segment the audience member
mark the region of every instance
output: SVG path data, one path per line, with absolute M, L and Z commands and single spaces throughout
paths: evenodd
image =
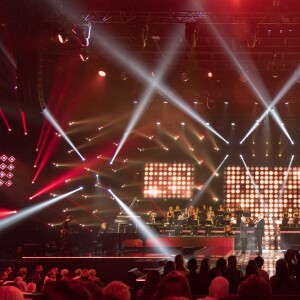
M 8 266 L 4 268 L 4 272 L 6 272 L 8 277 L 7 279 L 8 281 L 12 281 L 14 278 L 13 274 L 13 270 L 12 267 Z
M 3 271 L 4 272 L 0 272 L 0 285 L 1 287 L 4 283 L 5 282 L 8 280 L 8 274 L 7 273 Z
M 189 271 L 186 266 L 185 263 L 185 259 L 183 255 L 179 254 L 175 256 L 175 267 L 176 271 L 181 272 L 182 274 L 186 276 L 189 272 Z
M 249 276 L 255 274 L 256 276 L 258 272 L 258 268 L 256 262 L 253 260 L 249 260 L 247 267 L 246 265 L 245 273 L 246 271 L 245 278 L 247 278 Z
M 296 255 L 296 251 L 292 249 L 288 249 L 286 253 L 284 254 L 284 258 L 287 263 L 289 272 L 290 275 L 294 276 L 295 274 L 296 266 L 295 261 Z
M 209 290 L 210 282 L 209 270 L 210 270 L 209 264 L 209 260 L 208 258 L 204 258 L 201 262 L 199 272 L 199 294 L 202 295 L 207 295 Z
M 216 265 L 216 269 L 217 267 L 220 271 L 221 275 L 222 276 L 224 277 L 227 270 L 227 264 L 226 260 L 222 257 L 221 257 L 217 260 Z
M 269 276 L 268 272 L 267 272 L 264 270 L 262 268 L 264 264 L 264 260 L 263 257 L 259 256 L 258 256 L 254 258 L 254 260 L 256 263 L 258 268 L 257 271 L 257 275 L 263 278 L 267 281 L 269 281 Z
M 80 280 L 87 281 L 89 280 L 89 270 L 87 269 L 82 269 L 81 276 L 80 275 Z
M 31 293 L 35 293 L 40 292 L 39 288 L 41 285 L 40 286 L 41 280 L 41 275 L 38 273 L 34 272 L 31 277 L 31 281 L 27 284 L 27 292 Z
M 82 270 L 80 269 L 76 269 L 74 272 L 74 276 L 73 280 L 79 280 L 80 279 Z
M 227 270 L 225 274 L 225 279 L 226 277 L 229 283 L 229 293 L 232 294 L 236 294 L 237 292 L 238 287 L 243 277 L 243 275 L 242 271 L 238 270 L 237 267 L 237 261 L 236 256 L 229 256 L 228 259 L 228 266 Z
M 172 271 L 167 275 L 163 278 L 158 288 L 158 289 L 151 299 L 154 300 L 162 300 L 168 298 L 166 297 L 175 296 L 180 296 L 185 297 L 189 299 L 191 299 L 191 294 L 188 282 L 186 277 L 182 272 L 176 271 Z
M 199 280 L 200 282 L 198 271 L 198 264 L 197 259 L 193 258 L 191 258 L 188 262 L 187 266 L 189 270 L 189 275 L 188 273 L 187 277 L 192 295 L 195 295 L 200 294 L 199 286 Z
M 209 274 L 209 279 L 210 285 L 213 280 L 215 278 L 222 275 L 221 274 L 221 273 L 219 269 L 215 267 L 214 267 L 210 269 Z
M 271 288 L 268 282 L 267 282 L 262 278 L 257 275 L 253 274 L 254 275 L 250 275 L 247 279 L 240 283 L 238 290 L 238 299 L 241 300 L 270 300 L 271 298 Z
M 23 292 L 27 292 L 27 285 L 22 276 L 17 276 L 14 281 L 14 285 L 20 290 Z
M 170 260 L 168 261 L 167 262 L 164 267 L 163 273 L 161 277 L 163 278 L 164 277 L 168 274 L 173 271 L 175 271 L 175 262 Z
M 150 299 L 156 291 L 161 281 L 161 279 L 160 274 L 158 270 L 151 270 L 146 276 L 145 281 L 143 286 L 144 287 L 139 290 L 138 289 L 137 296 L 149 297 Z
M 279 294 L 283 295 L 288 294 L 294 294 L 296 290 L 296 287 L 295 282 L 292 276 L 290 275 L 287 261 L 284 259 L 278 259 L 276 262 L 275 271 L 275 275 L 270 278 L 270 284 L 272 289 L 272 293 L 277 295 Z
M 13 286 L 1 286 L 0 289 L 0 299 L 3 300 L 24 300 L 23 293 L 17 288 Z
M 96 270 L 94 269 L 90 269 L 88 272 L 89 277 L 87 278 L 91 281 L 95 284 L 96 284 L 101 287 L 105 287 L 103 286 L 105 285 L 100 278 L 96 276 Z
M 93 300 L 91 293 L 89 291 L 81 281 L 75 280 L 67 281 L 63 280 L 65 281 L 56 281 L 50 282 L 45 286 L 45 290 L 42 294 L 40 298 L 42 300 Z
M 131 296 L 129 287 L 127 285 L 120 281 L 111 281 L 103 290 L 103 292 L 105 300 L 130 300 L 130 298 Z
M 64 281 L 65 280 L 69 280 L 70 279 L 69 276 L 69 270 L 67 269 L 62 269 L 61 272 L 61 276 L 60 280 Z
M 198 298 L 198 300 L 204 299 L 209 300 L 218 300 L 224 298 L 228 295 L 229 291 L 229 283 L 227 279 L 222 276 L 218 276 L 213 279 L 209 288 L 209 294 L 207 297 L 203 298 Z

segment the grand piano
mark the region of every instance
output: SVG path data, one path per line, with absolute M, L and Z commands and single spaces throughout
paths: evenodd
M 111 253 L 117 251 L 118 255 L 122 254 L 121 253 L 122 247 L 122 242 L 126 240 L 134 240 L 141 239 L 143 246 L 143 252 L 144 252 L 146 244 L 147 237 L 145 235 L 138 231 L 138 227 L 135 220 L 140 218 L 140 216 L 136 216 L 118 215 L 114 222 L 118 224 L 118 232 L 108 233 L 104 233 L 99 236 L 98 241 L 102 246 L 102 253 L 105 254 Z
M 142 217 L 138 216 L 119 215 L 118 215 L 115 220 L 114 222 L 118 224 L 118 233 L 129 233 L 136 232 L 137 230 L 137 228 L 136 219 L 140 219 Z

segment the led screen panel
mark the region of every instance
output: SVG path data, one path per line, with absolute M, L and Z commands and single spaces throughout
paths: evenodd
M 144 169 L 144 187 L 143 194 L 144 198 L 148 198 L 159 199 L 157 198 L 166 199 L 174 198 L 176 199 L 180 198 L 184 199 L 191 198 L 193 190 L 194 184 L 194 165 L 190 163 L 181 163 L 173 162 L 175 163 L 159 162 L 146 162 Z
M 283 210 L 287 210 L 291 218 L 297 212 L 300 205 L 300 167 L 293 167 L 288 171 L 288 167 L 251 167 L 247 170 L 245 167 L 237 166 L 227 166 L 224 171 L 224 201 L 233 213 L 239 204 L 244 209 L 248 209 L 254 219 L 260 212 L 264 213 L 267 225 L 264 233 L 271 236 L 277 234 L 274 227 L 277 221 L 280 222 L 283 216 Z

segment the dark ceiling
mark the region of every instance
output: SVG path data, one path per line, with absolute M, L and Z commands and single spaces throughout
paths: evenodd
M 91 188 L 89 192 L 93 196 L 93 172 L 101 174 L 104 186 L 115 187 L 124 199 L 132 199 L 135 194 L 141 195 L 143 163 L 150 160 L 194 161 L 196 155 L 206 161 L 200 170 L 196 170 L 196 184 L 204 183 L 227 153 L 231 154 L 230 164 L 240 163 L 238 155 L 243 152 L 250 159 L 254 148 L 259 154 L 250 164 L 287 164 L 291 155 L 299 151 L 299 103 L 300 85 L 295 77 L 290 87 L 276 106 L 283 123 L 295 142 L 291 144 L 271 117 L 251 135 L 244 145 L 238 144 L 265 109 L 253 87 L 260 92 L 268 105 L 296 71 L 300 60 L 300 2 L 278 0 L 256 1 L 210 1 L 146 1 L 142 0 L 102 1 L 1 1 L 0 18 L 1 49 L 0 90 L 1 107 L 13 130 L 8 133 L 5 122 L 0 121 L 1 150 L 14 152 L 19 163 L 19 172 L 13 192 L 2 189 L 8 202 L 12 205 L 26 206 L 28 197 L 47 185 L 70 174 L 72 168 L 81 168 L 75 153 L 67 154 L 71 147 L 63 141 L 58 140 L 54 130 L 44 131 L 42 109 L 48 107 L 72 141 L 89 161 L 90 174 L 81 174 L 69 184 L 75 187 L 80 183 L 87 181 Z M 172 101 L 161 90 L 155 91 L 144 113 L 113 167 L 108 164 L 121 138 L 134 110 L 147 87 L 146 81 L 134 70 L 143 65 L 143 72 L 157 71 L 170 55 L 175 55 L 162 80 L 169 90 L 180 96 L 183 101 L 230 142 L 229 146 L 213 135 L 194 118 L 172 105 Z M 89 61 L 83 62 L 78 58 L 81 48 L 78 34 L 71 29 L 79 28 L 88 23 L 92 26 L 90 44 L 87 48 L 90 56 Z M 41 136 L 47 141 L 42 157 L 45 163 L 35 185 L 30 184 L 37 171 L 33 167 L 38 155 L 35 149 Z M 69 43 L 59 44 L 55 37 L 60 29 L 69 34 Z M 20 109 L 26 113 L 29 136 L 24 136 L 20 116 Z M 182 134 L 181 121 L 187 124 L 181 146 L 169 137 Z M 269 139 L 274 156 L 267 161 L 265 155 L 265 139 Z M 91 196 L 90 211 L 99 206 L 99 197 L 108 198 L 105 193 L 100 197 Z M 96 75 L 100 67 L 105 67 L 108 74 L 104 82 Z M 70 191 L 70 186 L 56 186 L 53 192 Z M 210 189 L 222 195 L 222 181 Z M 279 161 L 277 156 L 279 145 L 284 151 L 283 160 Z M 202 145 L 195 138 L 195 134 L 207 136 Z M 182 82 L 181 72 L 187 72 L 190 81 Z M 122 71 L 129 75 L 126 81 L 119 79 Z M 53 162 L 60 162 L 63 168 L 53 168 Z M 78 195 L 77 203 L 84 206 L 82 196 Z M 58 213 L 47 218 L 58 219 L 63 217 Z M 167 154 L 162 148 L 163 143 L 171 150 Z M 190 147 L 196 150 L 192 155 L 186 150 Z M 161 132 L 156 126 L 157 121 L 161 121 Z M 207 77 L 208 70 L 214 73 L 212 78 Z M 74 127 L 68 125 L 71 121 L 78 122 Z M 101 162 L 93 160 L 101 154 Z M 149 136 L 155 136 L 157 141 L 149 140 Z M 218 146 L 220 151 L 215 153 L 212 149 Z M 167 49 L 172 43 L 178 48 Z M 115 203 L 113 208 L 107 206 L 111 210 L 117 210 Z M 125 183 L 128 189 L 120 188 Z M 248 84 L 252 79 L 252 89 Z M 236 122 L 234 130 L 231 122 Z

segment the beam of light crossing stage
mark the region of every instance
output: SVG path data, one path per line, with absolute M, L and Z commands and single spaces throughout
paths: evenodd
M 287 82 L 281 89 L 267 108 L 258 119 L 254 125 L 253 125 L 245 136 L 241 141 L 240 144 L 242 144 L 245 140 L 254 130 L 258 125 L 272 110 L 277 104 L 288 92 L 300 77 L 300 66 L 299 64 L 296 70 L 290 77 Z M 282 129 L 290 141 L 293 146 L 295 144 L 294 143 L 284 126 L 282 126 Z M 280 119 L 277 121 L 282 123 Z
M 65 140 L 73 149 L 79 156 L 84 162 L 85 160 L 85 159 L 80 153 L 71 141 L 64 132 L 60 126 L 51 114 L 50 111 L 49 112 L 47 108 L 43 110 L 43 113 L 46 118 L 52 125 L 60 134 Z
M 178 96 L 175 97 L 172 92 L 168 90 L 167 86 L 161 83 L 158 85 L 151 77 L 147 75 L 145 68 L 137 61 L 131 56 L 127 53 L 125 49 L 118 49 L 117 45 L 112 40 L 108 38 L 106 33 L 97 28 L 97 32 L 95 29 L 93 32 L 93 38 L 96 43 L 95 47 L 99 47 L 99 51 L 101 52 L 105 50 L 107 55 L 119 62 L 124 67 L 129 69 L 135 74 L 137 79 L 145 81 L 149 86 L 153 84 L 156 88 L 156 90 L 161 91 L 167 98 L 173 102 L 173 104 L 180 108 L 187 114 L 196 121 L 202 125 L 221 139 L 228 144 L 230 143 L 224 138 L 215 130 L 210 126 L 206 124 L 207 122 L 198 115 L 192 108 L 185 104 L 183 100 Z M 63 9 L 56 3 L 50 1 L 49 5 L 50 4 L 56 8 L 59 11 L 70 21 L 72 21 L 68 17 L 70 11 L 80 11 L 75 9 L 71 10 L 71 4 L 68 9 Z
M 221 35 L 214 25 L 210 23 L 208 23 L 213 33 L 217 38 L 226 51 L 229 57 L 241 73 L 245 75 L 247 79 L 247 83 L 252 90 L 258 97 L 260 101 L 266 108 L 280 128 L 288 138 L 291 142 L 291 139 L 286 129 L 283 124 L 279 115 L 274 108 L 269 110 L 268 100 L 266 101 L 265 99 L 271 100 L 271 97 L 265 85 L 263 84 L 262 79 L 256 85 L 247 73 L 247 71 L 235 56 Z M 261 78 L 257 72 L 253 78 Z M 257 121 L 253 127 L 253 131 L 258 125 Z M 242 144 L 242 142 L 239 143 Z
M 152 85 L 159 91 L 177 107 L 179 108 L 197 122 L 203 126 L 221 139 L 227 144 L 230 143 L 223 137 L 214 129 L 211 126 L 207 125 L 207 121 L 202 118 L 189 106 L 182 99 L 179 95 L 174 95 L 175 92 L 173 92 L 168 88 L 166 84 L 156 82 L 153 78 L 147 75 L 145 68 L 132 57 L 128 54 L 124 55 L 127 51 L 124 49 L 116 49 L 118 48 L 114 43 L 114 42 L 106 37 L 105 39 L 105 34 L 103 33 L 100 34 L 94 31 L 95 35 L 95 40 L 98 44 L 99 50 L 105 49 L 108 55 L 115 59 L 126 68 L 130 69 L 135 75 L 138 80 L 143 80 L 147 85 Z
M 136 108 L 133 113 L 131 118 L 119 143 L 115 153 L 109 164 L 113 164 L 113 162 L 123 146 L 129 137 L 129 136 L 144 112 L 148 105 L 151 100 L 151 98 L 156 89 L 156 86 L 162 79 L 170 65 L 173 61 L 176 52 L 182 44 L 176 39 L 174 39 L 175 42 L 169 45 L 168 44 L 169 51 L 166 52 L 171 52 L 165 59 L 164 55 L 158 64 L 160 69 L 154 73 L 158 74 L 149 85 L 141 97 L 141 99 L 138 103 Z
M 21 209 L 18 213 L 8 217 L 0 221 L 0 232 L 10 227 L 15 225 L 19 222 L 24 220 L 24 219 L 28 218 L 42 210 L 65 198 L 77 192 L 78 191 L 83 189 L 84 188 L 80 187 L 79 188 L 49 200 L 46 200 L 41 203 L 33 205 L 27 208 Z
M 290 160 L 286 174 L 283 181 L 282 186 L 279 192 L 278 199 L 279 201 L 282 198 L 283 192 L 285 188 L 287 181 L 290 171 L 291 167 L 294 157 L 294 155 L 292 155 Z
M 218 172 L 229 156 L 228 153 L 225 157 L 214 172 L 213 173 L 208 179 L 205 183 L 201 189 L 194 197 L 192 201 L 192 205 L 196 205 L 208 187 L 212 181 L 215 177 Z
M 0 39 L 0 48 L 7 58 L 8 60 L 14 68 L 16 71 L 17 69 L 17 65 L 16 61 L 6 48 L 3 44 L 3 43 Z
M 140 220 L 136 214 L 131 210 L 130 210 L 128 206 L 124 204 L 124 202 L 119 199 L 111 190 L 112 189 L 108 189 L 108 191 L 113 197 L 117 202 L 121 208 L 122 208 L 125 213 L 132 217 L 132 219 L 139 227 L 142 231 L 144 235 L 150 238 L 151 238 L 151 240 L 155 245 L 164 255 L 169 256 L 171 256 L 170 255 L 169 251 L 168 253 L 165 246 L 158 240 L 156 236 L 154 236 L 152 232 L 149 229 L 144 222 Z
M 263 199 L 262 198 L 258 188 L 254 180 L 252 175 L 251 174 L 249 169 L 242 155 L 240 155 L 240 157 L 246 169 L 248 175 L 252 184 L 257 195 L 259 200 Z

